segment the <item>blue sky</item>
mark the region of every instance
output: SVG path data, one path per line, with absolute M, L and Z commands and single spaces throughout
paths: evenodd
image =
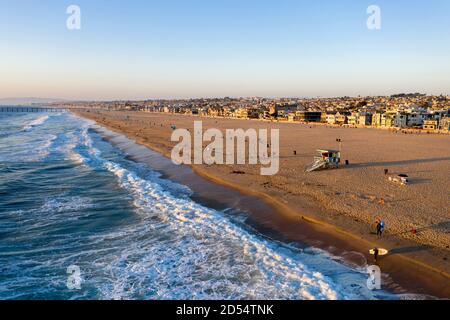
M 417 91 L 433 94 L 450 94 L 450 1 L 446 0 L 315 0 L 134 0 L 129 1 L 109 0 L 0 0 L 0 97 L 26 96 L 53 97 L 76 99 L 137 99 L 148 98 L 238 96 L 297 96 L 302 97 L 356 95 L 378 95 Z M 70 31 L 66 29 L 66 8 L 72 4 L 80 5 L 82 30 Z M 367 7 L 374 4 L 381 8 L 382 30 L 374 31 L 366 29 Z

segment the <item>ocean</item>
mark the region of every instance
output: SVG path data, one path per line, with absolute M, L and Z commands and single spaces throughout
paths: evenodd
M 367 288 L 366 268 L 352 267 L 324 251 L 311 247 L 306 248 L 273 240 L 260 234 L 246 224 L 245 214 L 237 215 L 225 210 L 217 210 L 195 201 L 191 189 L 167 179 L 149 165 L 131 160 L 127 154 L 100 134 L 96 124 L 66 112 L 56 113 L 0 113 L 0 299 L 289 299 L 293 300 L 314 299 L 401 299 L 405 297 L 384 291 L 372 291 Z M 73 275 L 67 272 L 74 266 L 79 269 L 79 288 L 72 288 L 69 281 Z

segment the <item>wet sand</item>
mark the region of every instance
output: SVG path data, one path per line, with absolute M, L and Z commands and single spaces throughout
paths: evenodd
M 194 172 L 218 184 L 208 184 L 197 175 L 177 172 L 172 168 L 158 168 L 170 178 L 190 186 L 202 202 L 214 207 L 228 206 L 233 203 L 236 208 L 249 210 L 250 218 L 258 231 L 285 242 L 298 241 L 324 249 L 334 254 L 345 257 L 349 263 L 363 266 L 370 257 L 364 253 L 375 246 L 391 249 L 393 254 L 379 261 L 383 272 L 390 275 L 385 280 L 391 290 L 399 293 L 410 292 L 429 294 L 445 298 L 450 297 L 450 290 L 447 258 L 448 252 L 448 228 L 445 223 L 450 217 L 445 195 L 450 189 L 443 189 L 444 199 L 430 199 L 438 203 L 431 206 L 429 214 L 438 209 L 437 217 L 443 218 L 444 232 L 427 233 L 425 229 L 413 239 L 393 228 L 405 229 L 390 225 L 389 212 L 391 199 L 385 195 L 387 191 L 394 194 L 401 187 L 382 183 L 386 203 L 382 207 L 375 198 L 369 205 L 383 212 L 382 216 L 365 217 L 365 210 L 355 215 L 349 210 L 336 210 L 323 204 L 323 200 L 302 189 L 321 189 L 324 194 L 337 188 L 340 194 L 332 194 L 331 199 L 338 198 L 337 202 L 347 201 L 358 209 L 358 199 L 346 194 L 349 183 L 353 194 L 357 191 L 361 194 L 374 193 L 372 184 L 366 191 L 367 183 L 359 186 L 360 170 L 366 168 L 363 164 L 352 165 L 358 155 L 368 148 L 375 154 L 377 149 L 373 145 L 373 132 L 389 135 L 385 146 L 389 151 L 391 139 L 408 139 L 413 137 L 367 129 L 332 129 L 321 126 L 316 128 L 296 124 L 259 122 L 208 118 L 203 120 L 204 127 L 231 128 L 257 128 L 276 127 L 281 129 L 281 169 L 278 176 L 269 178 L 259 176 L 259 168 L 248 166 L 193 166 Z M 162 154 L 168 156 L 173 145 L 170 141 L 171 125 L 192 129 L 194 120 L 201 120 L 195 117 L 140 113 L 90 112 L 81 115 L 113 130 L 120 132 Z M 390 168 L 405 165 L 412 173 L 412 166 L 426 166 L 428 170 L 437 164 L 444 167 L 441 176 L 448 181 L 449 163 L 445 155 L 450 153 L 446 147 L 450 140 L 441 136 L 423 135 L 418 139 L 427 139 L 426 145 L 432 152 L 430 159 L 414 160 L 393 159 L 393 155 L 375 155 L 382 160 L 373 160 L 368 170 L 385 178 L 383 173 L 378 173 L 386 166 L 376 163 L 379 161 Z M 321 146 L 334 148 L 329 135 L 343 137 L 343 150 L 348 152 L 351 165 L 342 169 L 305 175 L 304 168 L 311 161 L 314 151 L 308 152 L 301 144 L 308 146 L 325 139 L 331 146 Z M 388 231 L 385 238 L 379 239 L 371 233 L 376 217 L 384 217 L 388 223 Z M 361 143 L 367 147 L 358 153 L 352 150 L 350 143 L 356 144 L 368 134 L 370 138 Z M 417 214 L 410 214 L 409 207 L 394 211 L 398 215 L 415 219 Z M 367 182 L 374 173 L 363 170 L 363 179 Z M 297 156 L 289 155 L 289 148 L 297 149 Z M 236 170 L 245 171 L 245 175 L 230 174 Z M 374 142 L 383 144 L 384 136 Z M 393 208 L 402 208 L 402 201 Z M 295 174 L 301 178 L 292 181 Z M 234 190 L 239 190 L 240 195 L 236 195 Z M 439 201 L 444 204 L 439 210 Z M 420 206 L 416 209 L 423 214 Z M 409 188 L 399 190 L 409 192 Z M 433 145 L 430 141 L 442 146 Z M 324 175 L 326 183 L 322 181 Z

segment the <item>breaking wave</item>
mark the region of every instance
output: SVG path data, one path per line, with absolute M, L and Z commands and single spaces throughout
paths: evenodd
M 33 120 L 28 123 L 23 127 L 23 131 L 29 131 L 36 127 L 43 125 L 50 117 L 49 115 L 46 115 L 42 116 L 37 119 Z

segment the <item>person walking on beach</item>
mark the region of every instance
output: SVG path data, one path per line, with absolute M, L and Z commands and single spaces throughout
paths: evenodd
M 385 229 L 385 222 L 386 221 L 382 220 L 378 223 L 377 228 L 377 236 L 381 237 Z
M 374 253 L 374 260 L 376 264 L 379 256 L 379 249 L 377 248 L 375 248 L 373 249 Z

